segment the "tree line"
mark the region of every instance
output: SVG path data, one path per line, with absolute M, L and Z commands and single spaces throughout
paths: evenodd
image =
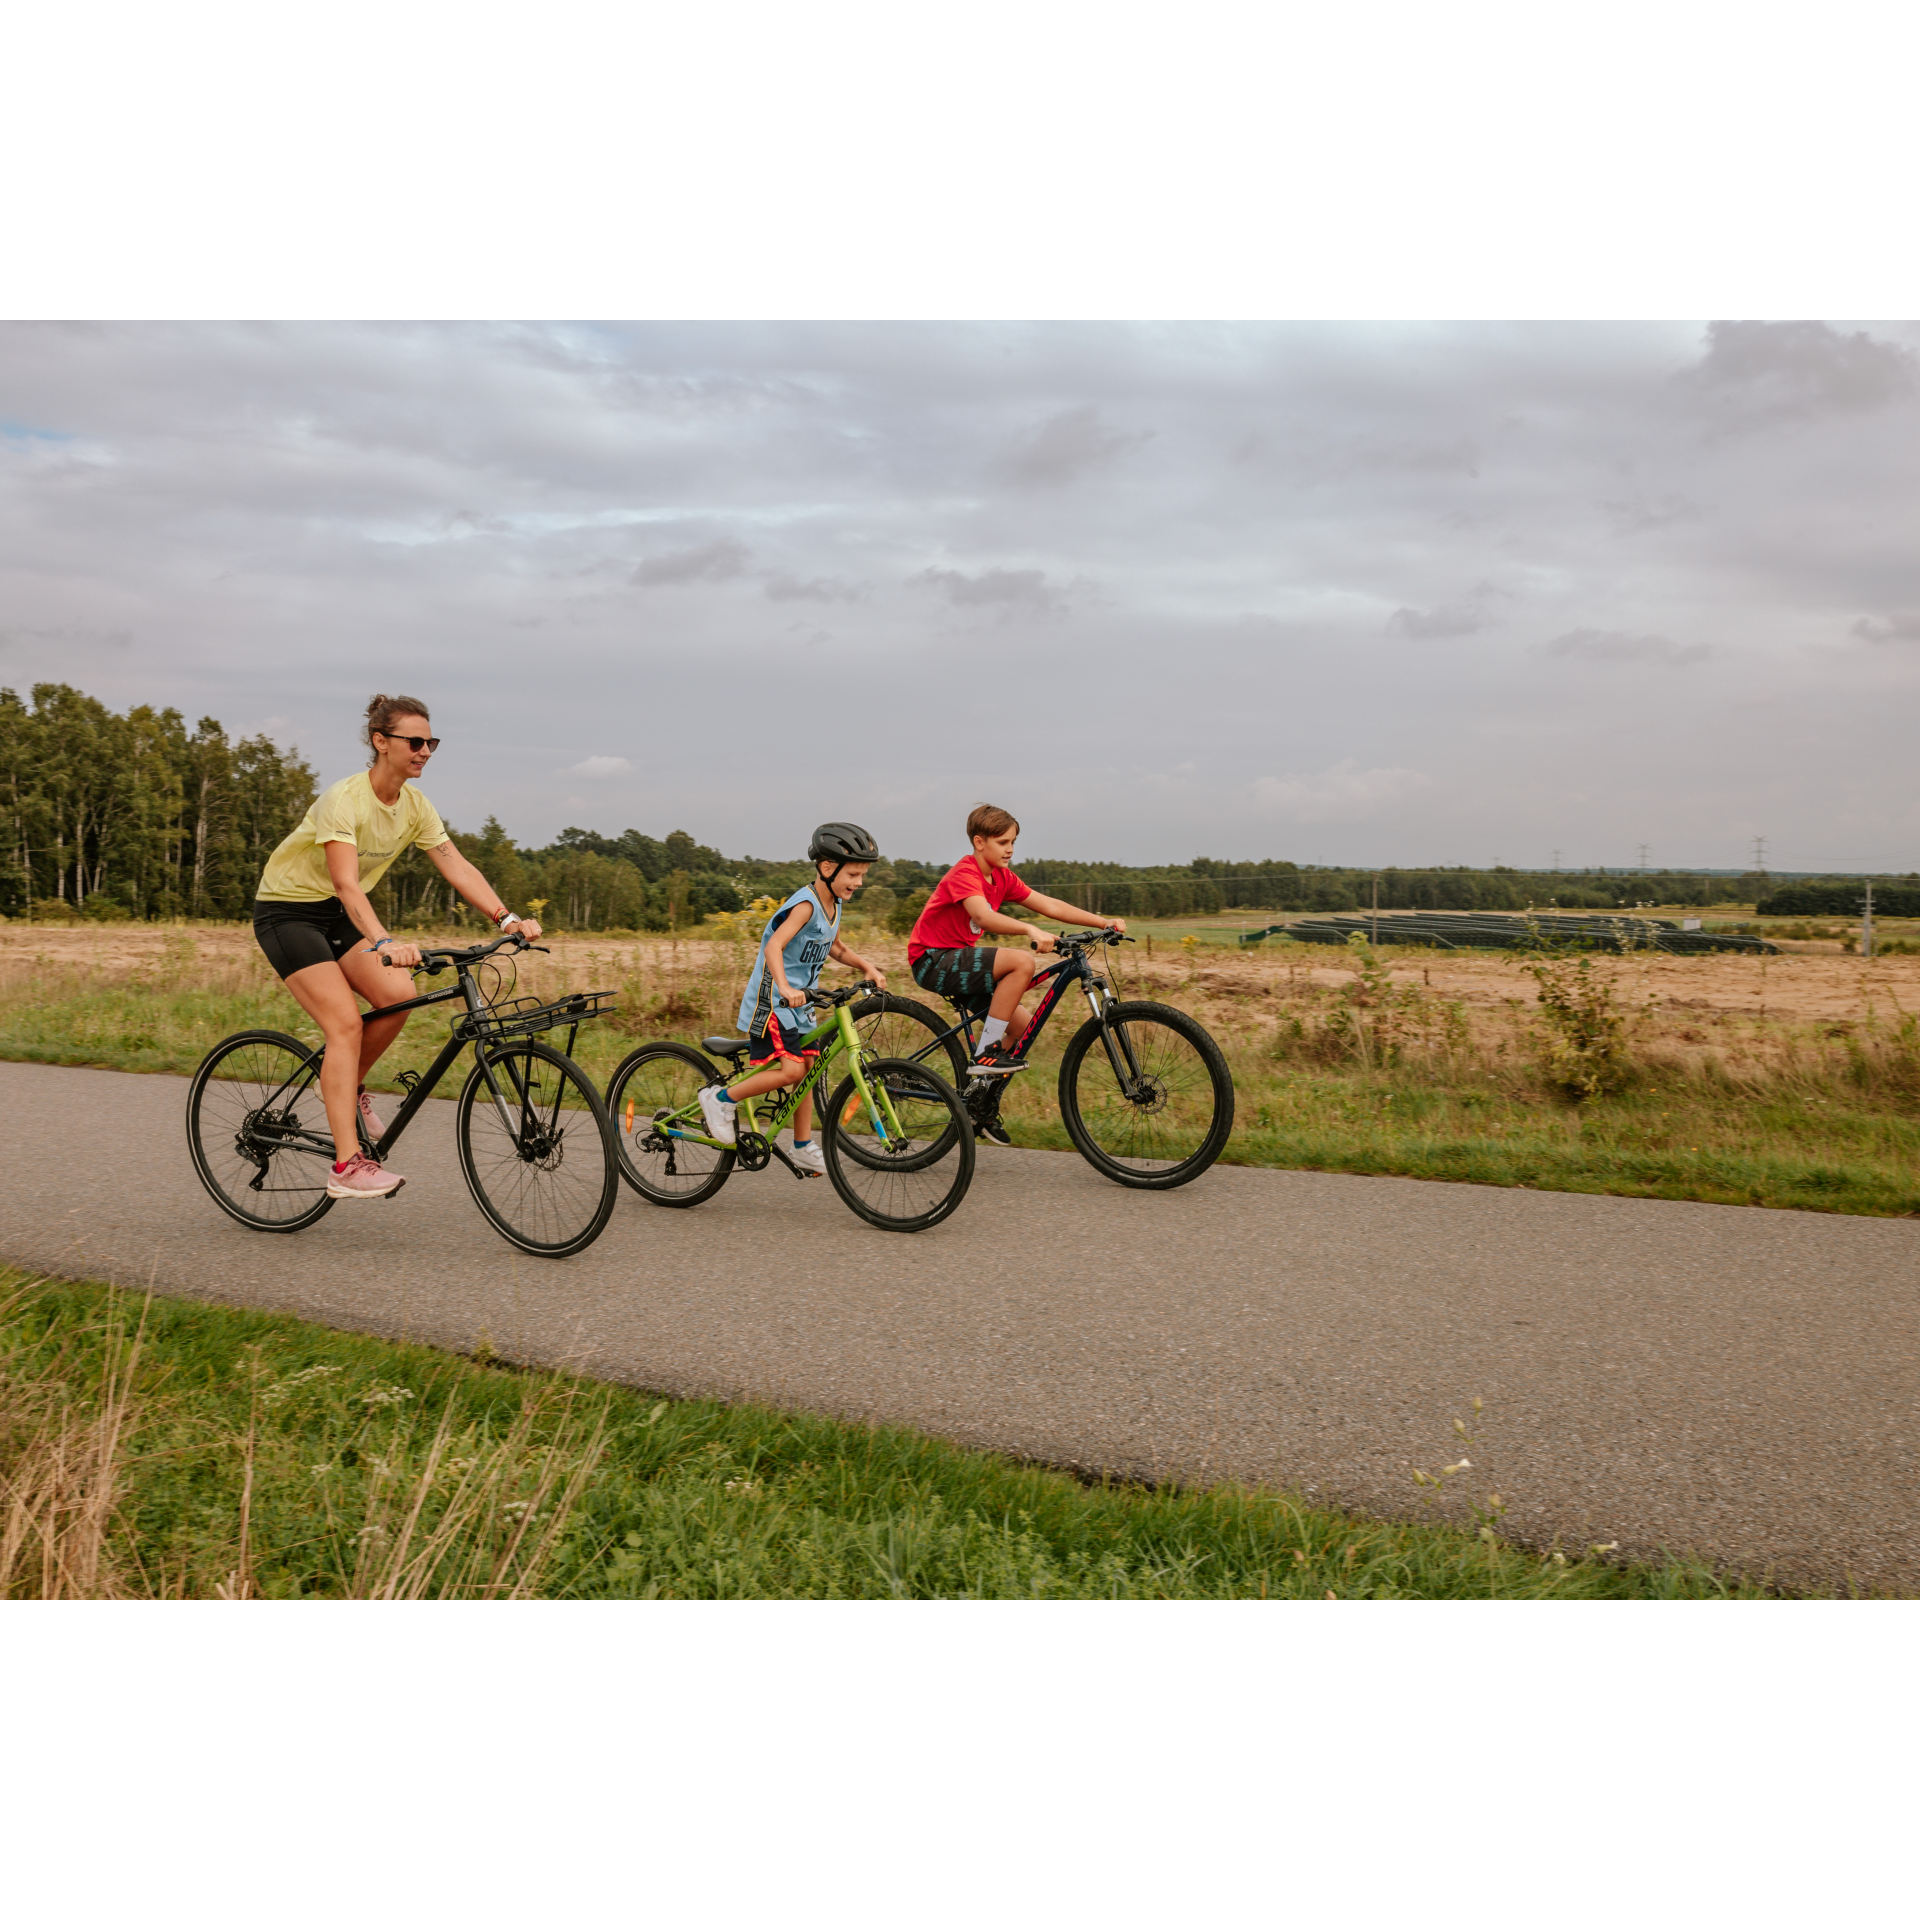
M 191 730 L 178 709 L 137 705 L 122 716 L 68 685 L 40 684 L 25 701 L 12 689 L 0 688 L 0 797 L 6 844 L 0 868 L 0 910 L 36 919 L 233 918 L 249 913 L 260 873 L 274 846 L 300 819 L 315 796 L 315 776 L 305 761 L 260 735 L 233 741 L 219 721 L 204 717 Z
M 307 760 L 262 735 L 235 739 L 211 716 L 190 727 L 179 709 L 138 705 L 121 714 L 69 685 L 42 682 L 27 697 L 0 687 L 0 914 L 36 920 L 248 919 L 266 859 L 318 796 L 318 781 Z M 455 842 L 517 908 L 540 899 L 547 924 L 577 930 L 684 930 L 713 913 L 738 911 L 758 894 L 789 892 L 808 878 L 806 862 L 730 859 L 681 830 L 657 839 L 633 829 L 613 838 L 570 827 L 546 848 L 521 849 L 492 817 L 476 835 L 446 823 Z M 470 920 L 424 854 L 409 849 L 374 890 L 374 904 L 391 925 Z M 875 868 L 873 903 L 885 912 L 892 904 L 891 880 L 906 886 L 938 871 L 909 862 Z
M 73 687 L 45 682 L 26 698 L 0 687 L 0 913 L 36 919 L 247 918 L 266 858 L 317 797 L 317 778 L 305 759 L 260 735 L 233 740 L 219 721 L 204 716 L 190 729 L 180 710 L 139 705 L 120 715 Z M 1182 865 L 1138 866 L 1041 858 L 1017 863 L 1030 885 L 1091 910 L 1133 917 L 1178 917 L 1238 909 L 1284 913 L 1357 911 L 1377 904 L 1383 910 L 1521 910 L 1531 906 L 1603 909 L 1638 903 L 1693 905 L 1769 892 L 1764 874 L 1740 879 L 1683 872 L 1541 872 L 1510 868 L 1329 868 L 1281 860 L 1230 862 L 1201 857 Z M 656 839 L 633 828 L 613 837 L 570 826 L 545 848 L 522 849 L 492 817 L 475 833 L 448 831 L 513 906 L 537 902 L 547 924 L 572 930 L 679 931 L 761 896 L 783 897 L 810 878 L 806 861 L 727 856 L 680 830 Z M 373 899 L 394 926 L 468 919 L 426 857 L 413 850 L 396 862 Z M 906 931 L 948 864 L 891 857 L 874 864 L 859 904 L 863 917 Z M 1819 893 L 1778 888 L 1762 912 L 1846 911 L 1859 883 L 1830 876 Z M 1888 890 L 1883 910 L 1904 911 Z

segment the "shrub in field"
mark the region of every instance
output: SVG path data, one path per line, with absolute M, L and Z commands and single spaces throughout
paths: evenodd
M 1579 1101 L 1616 1090 L 1624 1081 L 1628 1065 L 1627 1030 L 1628 1012 L 1617 1003 L 1611 982 L 1593 970 L 1591 957 L 1541 940 L 1521 961 L 1522 969 L 1534 979 L 1538 993 L 1538 1033 L 1545 1076 L 1555 1089 Z
M 1323 1024 L 1329 1052 L 1366 1068 L 1400 1065 L 1410 1052 L 1450 1051 L 1465 1040 L 1464 1014 L 1458 1003 L 1442 999 L 1413 983 L 1395 984 L 1390 967 L 1361 932 L 1350 935 L 1345 946 L 1356 973 Z

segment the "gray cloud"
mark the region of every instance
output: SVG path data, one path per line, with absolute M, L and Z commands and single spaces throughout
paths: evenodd
M 1006 465 L 1015 480 L 1040 484 L 1062 484 L 1109 462 L 1131 446 L 1142 444 L 1153 436 L 1149 433 L 1126 433 L 1109 428 L 1100 420 L 1098 408 L 1090 404 L 1063 410 L 1050 418 L 1017 449 Z
M 1058 617 L 1067 611 L 1065 591 L 1049 584 L 1042 570 L 989 568 L 974 577 L 951 569 L 928 567 L 919 576 L 920 582 L 934 589 L 956 607 L 990 609 L 1004 618 L 1016 613 Z
M 1610 517 L 1613 532 L 1619 537 L 1655 531 L 1696 519 L 1701 515 L 1698 505 L 1682 496 L 1671 494 L 1655 497 L 1636 492 L 1630 495 L 1603 501 L 1602 506 Z
M 737 577 L 746 571 L 751 555 L 743 544 L 731 538 L 722 538 L 694 547 L 674 550 L 646 558 L 634 570 L 632 578 L 636 585 L 682 584 L 700 581 L 722 581 Z
M 1387 621 L 1387 631 L 1414 640 L 1453 639 L 1482 633 L 1499 622 L 1490 603 L 1499 596 L 1499 590 L 1483 581 L 1462 598 L 1431 608 L 1399 607 Z
M 1857 637 L 1876 642 L 1897 641 L 1920 641 L 1920 612 L 1893 612 L 1881 618 L 1861 617 L 1853 623 L 1850 631 Z
M 1790 418 L 1818 411 L 1875 408 L 1915 394 L 1920 359 L 1911 348 L 1857 331 L 1847 334 L 1822 321 L 1717 321 L 1708 326 L 1704 357 L 1681 376 L 1704 398 L 1756 421 Z
M 776 573 L 768 577 L 763 590 L 767 598 L 777 601 L 851 602 L 863 598 L 864 588 L 838 579 L 819 579 L 801 580 L 790 574 Z
M 1659 634 L 1636 635 L 1614 631 L 1585 628 L 1566 632 L 1545 643 L 1542 651 L 1553 657 L 1614 662 L 1642 662 L 1673 666 L 1689 664 L 1708 658 L 1713 650 L 1706 643 L 1679 643 Z

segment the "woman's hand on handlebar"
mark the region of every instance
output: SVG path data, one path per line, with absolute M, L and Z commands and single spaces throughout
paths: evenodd
M 530 943 L 537 939 L 542 931 L 541 924 L 537 920 L 527 917 L 521 917 L 509 930 Z
M 422 950 L 415 943 L 395 938 L 379 948 L 378 956 L 383 964 L 412 970 L 423 965 Z
M 1056 936 L 1052 931 L 1034 926 L 1030 931 L 1030 940 L 1034 949 L 1044 954 L 1050 954 L 1056 951 Z

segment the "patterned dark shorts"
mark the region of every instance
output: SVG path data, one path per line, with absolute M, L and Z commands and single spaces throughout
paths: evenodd
M 810 1066 L 819 1056 L 819 1047 L 803 1047 L 800 1036 L 809 1030 L 811 1024 L 804 1012 L 780 1006 L 772 1010 L 759 1030 L 751 1035 L 748 1058 L 754 1065 L 777 1059 L 794 1059 Z
M 998 947 L 983 945 L 961 948 L 927 950 L 912 967 L 914 979 L 926 991 L 951 1000 L 970 1013 L 984 1015 L 991 1000 L 994 984 L 994 963 Z

